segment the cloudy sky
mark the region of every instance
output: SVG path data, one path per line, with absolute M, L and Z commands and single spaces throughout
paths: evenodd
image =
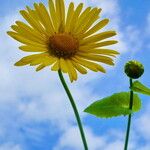
M 6 35 L 6 31 L 10 30 L 10 25 L 16 21 L 22 19 L 18 12 L 20 9 L 24 9 L 26 5 L 32 6 L 33 2 L 41 2 L 41 1 L 47 5 L 47 0 L 4 0 L 0 7 L 0 92 L 0 150 L 82 150 L 83 148 L 79 133 L 71 106 L 59 80 L 56 72 L 52 72 L 47 68 L 40 72 L 36 73 L 34 69 L 35 68 L 27 67 L 18 68 L 13 66 L 13 63 L 26 54 L 18 50 L 19 43 L 13 40 Z M 104 119 L 99 119 L 83 112 L 84 108 L 94 101 L 100 99 L 113 93 L 128 90 L 128 78 L 124 75 L 123 70 L 124 65 L 128 60 L 135 59 L 142 62 L 145 67 L 145 73 L 140 80 L 145 84 L 150 86 L 150 82 L 149 78 L 150 72 L 150 67 L 149 63 L 150 57 L 150 1 L 146 0 L 83 0 L 86 6 L 94 6 L 101 7 L 103 11 L 101 15 L 102 18 L 110 18 L 110 24 L 104 29 L 113 29 L 117 30 L 119 43 L 114 48 L 118 50 L 121 54 L 116 60 L 115 68 L 106 66 L 107 70 L 107 74 L 96 73 L 90 72 L 86 75 L 79 76 L 79 79 L 75 82 L 71 84 L 66 75 L 65 77 L 75 99 L 80 112 L 90 150 L 123 150 L 124 137 L 127 121 L 127 117 L 121 117 L 113 118 L 108 120 Z M 150 150 L 150 97 L 146 96 L 140 95 L 143 105 L 139 113 L 134 114 L 131 129 L 131 136 L 129 146 L 129 150 Z M 81 0 L 71 0 L 77 3 L 81 2 Z M 66 0 L 66 6 L 70 1 L 70 0 Z

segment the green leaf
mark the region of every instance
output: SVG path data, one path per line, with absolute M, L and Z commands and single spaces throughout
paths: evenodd
M 107 97 L 93 103 L 84 110 L 84 112 L 86 112 L 101 118 L 109 118 L 118 116 L 131 114 L 132 112 L 136 112 L 140 110 L 141 106 L 141 101 L 138 95 L 136 94 L 134 94 L 133 99 L 133 106 L 132 110 L 129 109 L 130 97 L 130 92 L 119 92 L 121 93 L 116 93 L 111 96 Z
M 141 93 L 146 95 L 150 95 L 150 88 L 147 87 L 138 81 L 135 81 L 132 86 L 131 88 L 130 86 L 130 89 L 136 92 Z

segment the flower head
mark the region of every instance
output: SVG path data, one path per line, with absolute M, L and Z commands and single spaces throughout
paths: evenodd
M 20 21 L 16 21 L 16 24 L 10 27 L 14 30 L 7 32 L 10 36 L 24 44 L 19 47 L 22 51 L 31 52 L 39 52 L 34 54 L 24 57 L 15 64 L 17 66 L 25 66 L 23 65 L 37 66 L 36 71 L 43 69 L 44 67 L 51 66 L 51 70 L 56 71 L 60 70 L 65 73 L 68 73 L 71 81 L 77 80 L 77 71 L 82 74 L 86 74 L 88 69 L 97 72 L 99 71 L 104 73 L 105 69 L 98 63 L 102 63 L 110 65 L 114 65 L 112 57 L 119 54 L 117 51 L 106 48 L 103 47 L 111 45 L 118 43 L 116 40 L 104 40 L 116 35 L 116 31 L 113 31 L 97 32 L 109 23 L 109 19 L 104 19 L 96 23 L 95 22 L 99 19 L 99 15 L 101 11 L 101 9 L 89 7 L 83 10 L 83 3 L 80 3 L 75 9 L 74 3 L 71 2 L 68 9 L 67 16 L 65 10 L 64 0 L 56 0 L 54 4 L 54 0 L 49 0 L 49 10 L 41 3 L 34 3 L 34 9 L 32 9 L 27 6 L 25 10 L 20 11 L 21 14 L 28 23 L 29 24 L 24 23 Z
M 144 66 L 139 62 L 135 60 L 132 60 L 130 61 L 125 64 L 125 69 L 124 67 L 125 72 L 127 75 L 129 77 L 133 79 L 136 79 L 140 77 L 140 75 L 141 77 L 144 72 Z

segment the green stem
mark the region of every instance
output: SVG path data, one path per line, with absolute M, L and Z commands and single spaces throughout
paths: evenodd
M 83 129 L 80 118 L 77 108 L 72 96 L 70 91 L 66 83 L 62 74 L 61 70 L 58 71 L 59 77 L 64 88 L 67 94 L 71 104 L 74 111 L 75 116 L 77 121 L 81 136 L 84 147 L 85 150 L 88 150 L 88 148 L 86 140 Z
M 128 148 L 128 143 L 130 134 L 130 130 L 131 122 L 132 115 L 131 113 L 128 117 L 128 123 L 126 132 L 126 136 L 124 149 L 125 150 L 129 149 Z M 133 92 L 134 91 L 130 90 L 130 100 L 129 109 L 133 110 L 132 109 L 133 103 Z M 130 87 L 132 87 L 132 80 L 130 77 Z

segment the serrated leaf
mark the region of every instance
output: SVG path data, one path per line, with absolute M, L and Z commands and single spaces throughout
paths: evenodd
M 141 106 L 141 101 L 138 95 L 136 94 L 134 94 L 133 99 L 133 105 L 132 110 L 129 109 L 130 97 L 130 92 L 119 92 L 121 93 L 116 93 L 111 96 L 104 98 L 93 103 L 84 110 L 84 112 L 86 112 L 101 118 L 109 118 L 118 116 L 131 114 L 132 112 L 136 112 L 140 110 Z
M 150 95 L 150 88 L 147 87 L 140 82 L 139 81 L 135 81 L 135 83 L 134 81 L 132 87 L 129 88 L 133 90 L 133 91 L 147 95 Z

